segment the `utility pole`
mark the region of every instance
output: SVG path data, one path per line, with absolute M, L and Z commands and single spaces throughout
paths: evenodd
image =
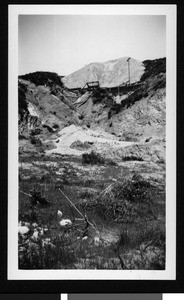
M 130 63 L 129 62 L 131 58 L 130 56 L 127 60 L 128 64 L 128 71 L 129 83 L 129 87 L 130 85 Z

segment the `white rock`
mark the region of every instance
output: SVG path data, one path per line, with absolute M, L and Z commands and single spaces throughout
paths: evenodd
M 29 232 L 29 228 L 26 226 L 19 226 L 18 229 L 18 233 L 21 233 L 19 234 L 23 235 Z
M 60 221 L 59 224 L 59 225 L 64 227 L 65 226 L 73 224 L 72 223 L 70 219 L 64 219 Z

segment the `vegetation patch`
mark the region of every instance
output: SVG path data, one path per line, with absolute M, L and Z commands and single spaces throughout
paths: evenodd
M 90 153 L 84 153 L 82 156 L 82 163 L 85 164 L 103 164 L 101 165 L 105 164 L 105 161 L 104 156 L 103 158 L 100 154 L 93 151 Z
M 45 84 L 51 88 L 55 85 L 57 85 L 61 87 L 63 87 L 63 84 L 60 77 L 57 73 L 51 72 L 38 71 L 36 72 L 30 73 L 23 75 L 22 75 L 18 77 L 24 80 L 27 80 L 33 83 L 38 86 L 39 85 L 45 85 Z
M 132 176 L 128 176 L 130 172 L 124 167 L 104 165 L 102 169 L 96 165 L 84 169 L 79 159 L 63 156 L 46 157 L 35 154 L 31 156 L 20 157 L 23 168 L 25 163 L 40 166 L 41 174 L 33 173 L 32 169 L 20 168 L 20 191 L 19 200 L 19 230 L 26 231 L 19 234 L 19 269 L 123 269 L 127 270 L 134 269 L 159 270 L 165 268 L 165 247 L 164 208 L 163 193 L 159 193 L 158 188 L 153 187 L 151 183 L 135 172 Z M 95 227 L 89 226 L 86 231 L 86 223 L 74 208 L 60 192 L 60 188 L 65 194 L 90 222 Z M 62 212 L 64 218 L 71 220 L 72 224 L 65 227 L 60 226 L 57 214 L 58 209 Z M 26 174 L 33 177 L 26 180 Z
M 71 148 L 79 150 L 85 150 L 91 148 L 91 147 L 93 143 L 85 141 L 83 144 L 80 140 L 76 140 L 78 141 L 73 142 L 70 147 Z
M 122 161 L 143 161 L 143 158 L 141 157 L 130 155 L 132 156 L 124 156 L 122 159 Z
M 27 89 L 26 85 L 20 82 L 18 82 L 18 103 L 19 111 L 20 121 L 22 121 L 22 120 L 24 116 L 24 115 L 28 115 L 29 114 L 27 101 L 26 100 L 26 93 Z
M 159 75 L 161 73 L 166 73 L 166 58 L 161 58 L 159 59 L 151 60 L 147 60 L 143 61 L 144 67 L 145 65 L 145 69 L 144 73 L 141 78 L 141 81 L 144 81 L 149 78 L 152 77 Z

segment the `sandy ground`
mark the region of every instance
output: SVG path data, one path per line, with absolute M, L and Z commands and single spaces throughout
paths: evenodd
M 55 153 L 63 154 L 80 156 L 83 153 L 87 151 L 85 150 L 83 151 L 75 149 L 70 148 L 71 144 L 75 142 L 75 141 L 79 141 L 83 143 L 86 142 L 91 142 L 97 144 L 105 144 L 108 146 L 118 148 L 122 147 L 121 148 L 131 145 L 135 143 L 129 142 L 119 141 L 114 135 L 107 133 L 103 131 L 94 131 L 90 129 L 82 128 L 74 125 L 70 125 L 59 132 L 59 138 L 54 141 L 53 141 L 55 145 L 57 148 L 51 150 L 47 150 L 46 153 L 48 155 Z

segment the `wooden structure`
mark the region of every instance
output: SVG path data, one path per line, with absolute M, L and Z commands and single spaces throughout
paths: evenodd
M 87 82 L 83 88 L 72 88 L 68 89 L 68 90 L 77 94 L 77 93 L 82 94 L 86 91 L 93 91 L 99 88 L 104 90 L 107 92 L 112 93 L 110 94 L 116 95 L 120 93 L 123 94 L 125 94 L 130 91 L 134 91 L 141 86 L 141 82 L 139 82 L 131 83 L 129 86 L 129 81 L 126 82 L 121 84 L 121 85 L 113 87 L 102 87 L 100 88 L 99 82 L 98 81 L 95 81 L 91 82 Z
M 99 88 L 100 87 L 99 82 L 100 81 L 90 81 L 92 82 L 87 82 L 83 88 L 83 90 L 87 89 L 89 91 L 94 91 L 94 90 Z

